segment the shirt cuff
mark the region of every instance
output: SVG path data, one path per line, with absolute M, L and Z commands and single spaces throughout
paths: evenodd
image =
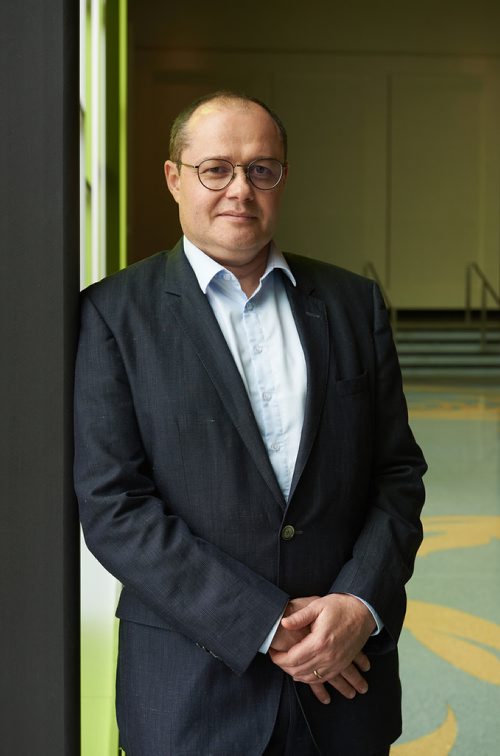
M 284 612 L 283 612 L 275 623 L 259 649 L 259 652 L 265 654 L 267 653 L 271 645 L 271 643 L 277 630 L 283 616 Z
M 346 594 L 352 596 L 360 601 L 365 605 L 372 615 L 375 621 L 377 626 L 375 630 L 373 631 L 371 635 L 374 636 L 378 635 L 383 629 L 384 625 L 380 617 L 373 607 L 366 601 L 358 596 L 354 594 Z

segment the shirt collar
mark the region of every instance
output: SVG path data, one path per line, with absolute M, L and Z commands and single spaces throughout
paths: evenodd
M 195 274 L 201 289 L 206 294 L 208 287 L 215 276 L 221 271 L 226 271 L 226 268 L 203 252 L 184 236 L 183 241 L 185 254 Z M 271 241 L 266 268 L 261 278 L 261 282 L 275 269 L 281 269 L 288 277 L 293 285 L 296 286 L 296 281 L 281 251 L 273 240 Z

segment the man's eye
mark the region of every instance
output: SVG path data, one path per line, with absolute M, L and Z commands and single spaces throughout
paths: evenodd
M 208 163 L 208 164 L 200 166 L 200 172 L 203 176 L 210 177 L 223 177 L 229 175 L 233 169 L 230 166 L 222 164 L 213 164 Z
M 251 172 L 253 176 L 260 177 L 267 177 L 273 175 L 271 170 L 267 165 L 256 164 L 251 167 Z
M 230 172 L 228 168 L 224 166 L 214 166 L 209 168 L 208 168 L 206 172 L 211 174 L 218 175 L 225 175 Z

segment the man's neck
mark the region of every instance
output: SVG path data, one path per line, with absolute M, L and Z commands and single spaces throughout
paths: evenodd
M 246 263 L 232 265 L 225 260 L 214 257 L 215 260 L 221 264 L 237 278 L 240 284 L 242 290 L 249 299 L 258 287 L 261 279 L 266 269 L 270 246 L 269 242 L 253 259 Z
M 265 271 L 267 262 L 267 249 L 266 253 L 262 260 L 256 259 L 249 264 L 241 267 L 235 266 L 225 265 L 226 268 L 235 275 L 239 282 L 242 290 L 249 299 L 258 287 L 261 279 Z
M 242 290 L 249 299 L 258 288 L 261 280 L 267 269 L 272 247 L 272 241 L 265 245 L 257 254 L 252 256 L 246 262 L 240 258 L 243 253 L 230 254 L 224 250 L 220 255 L 215 251 L 211 253 L 194 244 L 189 238 L 185 237 L 185 252 L 197 276 L 201 289 L 205 292 L 208 284 L 217 271 L 219 265 L 232 273 L 239 282 Z

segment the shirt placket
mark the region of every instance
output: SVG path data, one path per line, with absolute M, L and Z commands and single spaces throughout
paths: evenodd
M 248 354 L 251 361 L 253 375 L 249 383 L 250 387 L 250 401 L 271 463 L 283 494 L 287 498 L 290 486 L 290 468 L 287 453 L 287 440 L 283 425 L 282 410 L 279 399 L 279 388 L 275 377 L 277 373 L 273 368 L 273 350 L 276 351 L 276 345 L 273 345 L 271 337 L 266 332 L 259 314 L 258 297 L 246 302 L 243 312 L 243 325 L 247 344 Z

